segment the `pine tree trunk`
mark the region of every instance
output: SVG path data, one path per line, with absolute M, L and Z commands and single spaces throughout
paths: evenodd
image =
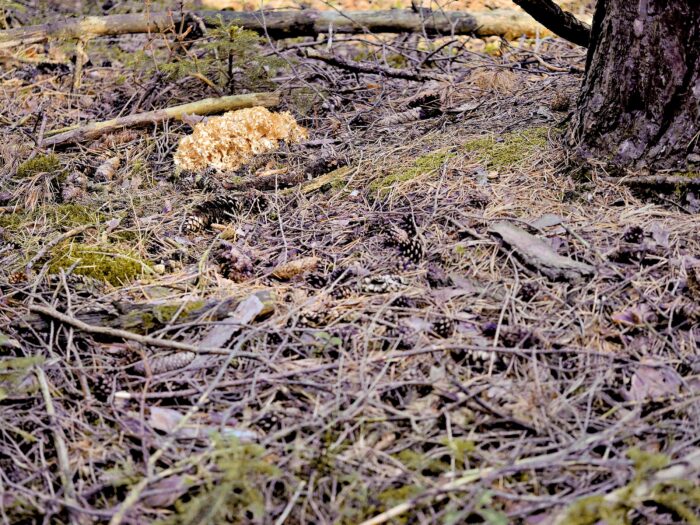
M 663 170 L 682 171 L 698 169 L 700 160 L 700 0 L 599 0 L 594 17 L 585 78 L 570 133 L 571 144 L 583 159 L 602 161 L 605 166 L 623 169 L 658 171 Z

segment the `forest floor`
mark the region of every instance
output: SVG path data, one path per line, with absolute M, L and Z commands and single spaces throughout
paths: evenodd
M 4 52 L 0 61 L 0 266 L 0 515 L 3 523 L 368 523 L 698 523 L 697 473 L 667 480 L 660 468 L 698 452 L 700 364 L 697 347 L 700 293 L 698 200 L 682 188 L 649 197 L 597 169 L 578 169 L 570 158 L 565 131 L 585 65 L 585 51 L 555 38 L 514 40 L 373 35 L 253 42 L 234 50 L 233 77 L 205 53 L 222 50 L 205 37 L 180 45 L 173 33 L 100 38 L 90 42 L 80 84 L 75 84 L 74 46 L 59 42 Z M 188 173 L 175 169 L 172 155 L 192 127 L 182 122 L 125 130 L 53 151 L 38 146 L 53 130 L 225 94 L 272 90 L 281 93 L 280 111 L 289 111 L 310 136 L 264 156 L 235 173 Z M 354 73 L 305 56 L 312 46 L 378 71 Z M 527 250 L 539 240 L 574 270 L 561 273 Z M 443 75 L 432 82 L 390 78 L 376 69 L 389 67 Z M 195 52 L 206 69 L 193 76 L 187 61 Z M 193 217 L 204 224 L 198 232 L 182 228 Z M 32 8 L 16 17 L 47 16 Z

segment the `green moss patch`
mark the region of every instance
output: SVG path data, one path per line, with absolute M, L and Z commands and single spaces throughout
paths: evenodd
M 538 127 L 506 134 L 501 137 L 490 135 L 468 141 L 463 146 L 463 150 L 476 156 L 490 168 L 500 169 L 516 165 L 532 156 L 537 151 L 546 148 L 550 129 L 546 127 Z
M 437 171 L 442 167 L 444 163 L 455 156 L 454 152 L 439 150 L 418 157 L 409 165 L 403 168 L 394 170 L 389 174 L 372 182 L 369 186 L 370 193 L 379 196 L 385 196 L 391 189 L 396 184 L 403 182 L 409 181 L 419 176 Z
M 68 242 L 57 246 L 52 253 L 52 259 L 49 266 L 49 273 L 57 273 L 62 269 L 66 269 L 75 265 L 74 273 L 104 281 L 116 286 L 124 285 L 139 277 L 146 271 L 150 271 L 150 265 L 140 260 L 137 254 L 110 246 L 92 245 Z
M 98 223 L 104 220 L 104 215 L 84 205 L 74 204 L 62 204 L 50 208 L 49 211 L 53 223 L 60 226 L 76 227 L 87 224 Z
M 60 161 L 57 155 L 53 154 L 49 154 L 47 155 L 39 155 L 22 163 L 18 166 L 16 174 L 18 178 L 27 178 L 40 173 L 53 173 L 61 169 Z
M 157 522 L 160 525 L 180 525 L 196 523 L 231 523 L 260 522 L 265 512 L 265 501 L 262 489 L 274 479 L 280 478 L 280 471 L 265 459 L 265 450 L 258 445 L 238 442 L 234 439 L 224 439 L 215 437 L 209 468 L 201 471 L 202 480 L 198 486 L 174 504 L 175 513 Z M 236 519 L 250 514 L 251 520 Z
M 643 488 L 653 474 L 669 464 L 669 458 L 663 454 L 651 453 L 632 448 L 627 454 L 634 463 L 635 475 L 630 483 L 613 492 L 615 497 L 606 497 L 600 494 L 588 496 L 575 501 L 568 509 L 564 522 L 573 525 L 592 525 L 603 522 L 613 525 L 627 525 L 632 511 L 647 505 L 652 502 L 674 514 L 683 523 L 700 523 L 700 488 L 690 479 L 671 479 L 660 482 L 645 490 Z

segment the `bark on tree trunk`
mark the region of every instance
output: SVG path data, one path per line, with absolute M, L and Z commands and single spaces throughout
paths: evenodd
M 683 171 L 697 169 L 700 161 L 700 0 L 598 0 L 592 30 L 585 77 L 570 133 L 571 144 L 582 158 L 601 161 L 609 167 L 654 171 L 665 170 Z

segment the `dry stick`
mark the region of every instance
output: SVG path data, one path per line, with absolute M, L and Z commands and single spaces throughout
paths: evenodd
M 29 278 L 34 265 L 50 251 L 54 247 L 63 241 L 79 234 L 90 228 L 94 228 L 94 225 L 87 224 L 89 225 L 84 225 L 74 228 L 52 240 L 42 247 L 39 251 L 27 264 L 25 268 L 25 272 Z
M 55 408 L 53 403 L 47 378 L 42 368 L 37 367 L 35 372 L 46 407 L 46 412 L 49 418 L 53 433 L 57 459 L 62 483 L 65 493 L 66 500 L 74 505 L 77 501 L 75 492 L 75 488 L 72 481 L 68 451 L 61 426 L 57 419 Z M 76 523 L 84 523 L 83 517 L 71 512 Z
M 96 326 L 85 323 L 75 318 L 60 312 L 52 307 L 37 305 L 33 305 L 29 307 L 30 311 L 50 317 L 87 333 L 134 341 L 144 345 L 148 345 L 176 350 L 181 350 L 203 354 L 208 354 L 229 355 L 230 349 L 220 348 L 199 347 L 196 345 L 139 335 L 129 331 L 100 326 Z M 242 358 L 246 358 L 265 362 L 264 358 L 258 354 L 247 352 L 239 352 L 233 357 Z
M 424 32 L 428 34 L 464 35 L 516 37 L 525 34 L 532 37 L 542 28 L 527 15 L 513 10 L 502 9 L 485 12 L 431 12 L 426 15 L 407 10 L 373 11 L 332 11 L 296 10 L 243 12 L 225 11 L 199 11 L 191 13 L 171 12 L 142 13 L 76 18 L 46 24 L 0 31 L 0 49 L 45 42 L 50 39 L 66 40 L 91 38 L 112 35 L 160 32 L 198 18 L 208 27 L 230 24 L 264 33 L 273 38 L 285 38 L 305 36 L 317 36 L 332 30 L 334 34 Z
M 43 141 L 43 146 L 53 146 L 90 140 L 122 128 L 140 126 L 159 123 L 169 119 L 177 119 L 182 120 L 188 115 L 204 115 L 257 106 L 270 107 L 278 105 L 280 100 L 279 94 L 272 92 L 257 93 L 211 98 L 158 110 L 118 118 L 101 122 L 96 122 L 60 133 Z
M 353 72 L 382 75 L 388 77 L 417 81 L 436 80 L 440 80 L 445 81 L 451 79 L 450 75 L 424 71 L 414 71 L 358 62 L 350 62 L 338 57 L 319 52 L 312 49 L 306 51 L 306 57 L 324 62 L 330 65 Z
M 535 19 L 551 31 L 561 37 L 573 43 L 588 48 L 590 41 L 591 29 L 589 25 L 579 20 L 572 14 L 563 10 L 551 0 L 512 0 Z

